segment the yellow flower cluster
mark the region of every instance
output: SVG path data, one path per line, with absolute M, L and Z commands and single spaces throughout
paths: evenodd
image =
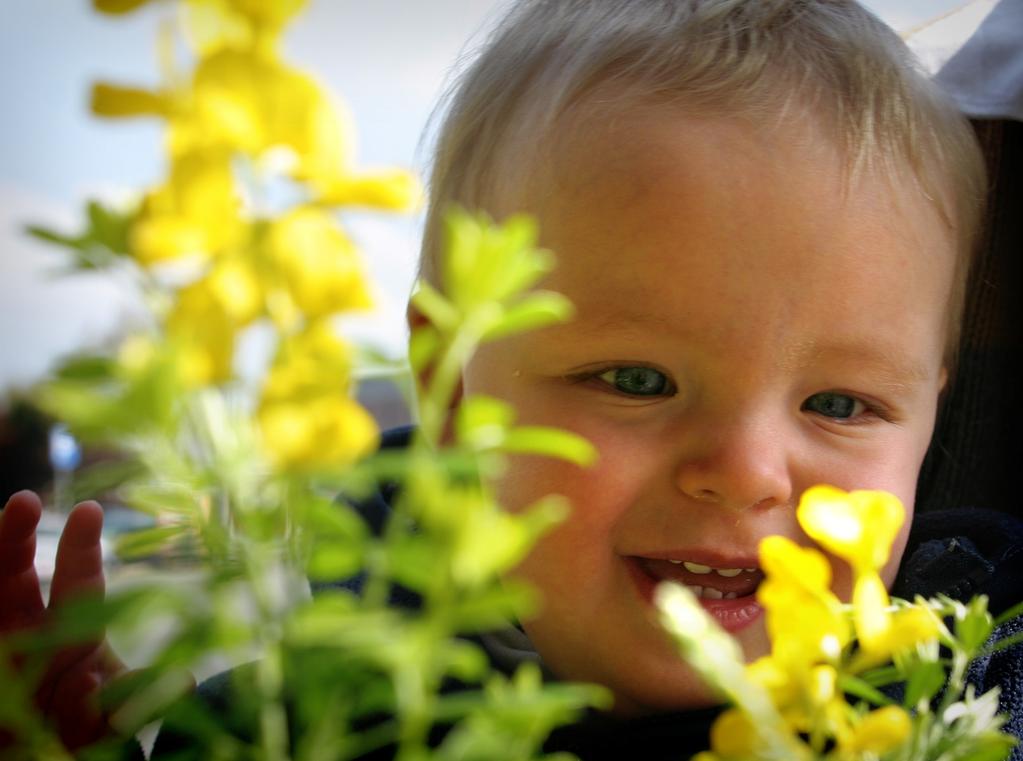
M 196 61 L 189 72 L 180 72 L 168 52 L 164 55 L 165 85 L 155 91 L 100 82 L 93 87 L 92 111 L 104 117 L 154 116 L 167 121 L 167 178 L 144 194 L 129 231 L 129 254 L 145 269 L 184 259 L 200 275 L 174 292 L 165 315 L 166 349 L 174 354 L 180 382 L 191 388 L 231 381 L 239 333 L 261 319 L 274 326 L 281 344 L 259 400 L 257 420 L 270 461 L 285 469 L 345 463 L 373 446 L 377 433 L 370 417 L 346 396 L 351 392 L 349 351 L 330 330 L 328 320 L 338 312 L 369 307 L 371 301 L 358 251 L 332 214 L 334 207 L 355 205 L 397 210 L 413 206 L 420 192 L 413 176 L 398 170 L 364 175 L 353 168 L 354 137 L 348 118 L 311 77 L 284 62 L 278 52 L 281 30 L 306 4 L 305 0 L 181 0 L 180 9 Z M 260 216 L 254 200 L 261 188 L 240 182 L 240 177 L 283 182 L 300 191 L 302 200 L 276 217 Z M 125 13 L 145 4 L 148 0 L 94 0 L 95 8 L 106 13 Z
M 831 566 L 825 554 L 776 535 L 763 540 L 759 552 L 766 577 L 758 592 L 772 646 L 771 653 L 746 666 L 746 679 L 766 692 L 791 735 L 792 753 L 811 758 L 809 748 L 833 747 L 826 757 L 846 761 L 877 758 L 901 744 L 911 732 L 911 717 L 901 706 L 889 705 L 865 712 L 848 705 L 839 686 L 841 674 L 858 674 L 921 644 L 937 642 L 941 622 L 924 602 L 893 610 L 880 573 L 904 520 L 904 508 L 892 494 L 874 491 L 845 492 L 825 485 L 806 491 L 796 512 L 802 529 L 827 551 L 853 568 L 852 616 L 831 590 Z M 761 758 L 762 735 L 748 714 L 732 707 L 719 716 L 711 734 L 711 750 L 696 757 L 701 761 Z

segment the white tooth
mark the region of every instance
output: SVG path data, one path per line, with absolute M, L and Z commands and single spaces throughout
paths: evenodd
M 693 594 L 694 596 L 698 598 L 703 596 L 703 587 L 696 585 L 687 585 L 689 589 Z
M 753 568 L 745 568 L 744 571 L 751 573 L 755 571 L 757 569 Z
M 684 561 L 673 559 L 669 559 L 669 562 L 673 564 L 680 564 Z
M 716 573 L 721 576 L 730 578 L 739 575 L 743 569 L 735 568 L 726 568 L 722 569 L 716 569 Z
M 709 599 L 722 599 L 724 595 L 720 590 L 710 587 L 705 587 L 703 590 L 702 597 Z
M 729 599 L 727 600 L 735 599 L 738 597 L 737 593 L 733 592 L 727 592 L 729 593 L 725 593 L 723 599 Z
M 697 574 L 707 574 L 711 572 L 711 567 L 704 565 L 685 561 L 683 564 L 687 571 Z

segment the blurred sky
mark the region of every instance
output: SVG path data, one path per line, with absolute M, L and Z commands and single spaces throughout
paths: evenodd
M 59 250 L 25 237 L 23 227 L 34 222 L 74 232 L 80 223 L 82 202 L 89 197 L 116 198 L 161 178 L 160 125 L 154 121 L 109 122 L 91 119 L 86 111 L 90 83 L 99 78 L 126 84 L 158 84 L 154 39 L 159 22 L 168 16 L 169 4 L 158 2 L 132 15 L 113 18 L 92 13 L 88 0 L 7 0 L 0 24 L 0 100 L 6 104 L 0 126 L 0 399 L 10 387 L 24 387 L 40 378 L 60 354 L 112 337 L 139 309 L 130 284 L 102 275 L 52 276 L 63 260 Z M 349 104 L 359 135 L 359 162 L 366 167 L 400 165 L 422 172 L 430 144 L 421 138 L 439 94 L 459 59 L 471 54 L 507 0 L 310 0 L 310 8 L 288 32 L 285 48 L 288 60 L 314 74 Z M 403 311 L 416 256 L 419 221 L 378 214 L 347 216 L 351 233 L 362 245 L 380 290 L 380 312 L 351 329 L 397 356 L 404 342 Z M 866 4 L 899 31 L 908 31 L 970 4 L 970 10 L 927 28 L 924 57 L 938 61 L 973 29 L 994 0 L 873 0 Z

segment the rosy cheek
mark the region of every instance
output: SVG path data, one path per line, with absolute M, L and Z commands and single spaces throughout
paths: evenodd
M 910 531 L 913 514 L 913 509 L 907 509 L 906 520 L 895 540 L 891 549 L 891 554 L 889 560 L 881 571 L 881 575 L 887 587 L 891 587 L 900 566 L 905 547 Z

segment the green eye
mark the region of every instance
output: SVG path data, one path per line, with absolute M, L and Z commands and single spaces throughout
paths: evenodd
M 616 368 L 600 373 L 597 377 L 620 393 L 633 396 L 656 396 L 670 394 L 673 390 L 670 382 L 664 374 L 652 368 L 638 366 Z
M 811 396 L 804 401 L 801 408 L 833 419 L 849 419 L 864 411 L 864 404 L 850 395 L 833 392 L 823 392 Z

